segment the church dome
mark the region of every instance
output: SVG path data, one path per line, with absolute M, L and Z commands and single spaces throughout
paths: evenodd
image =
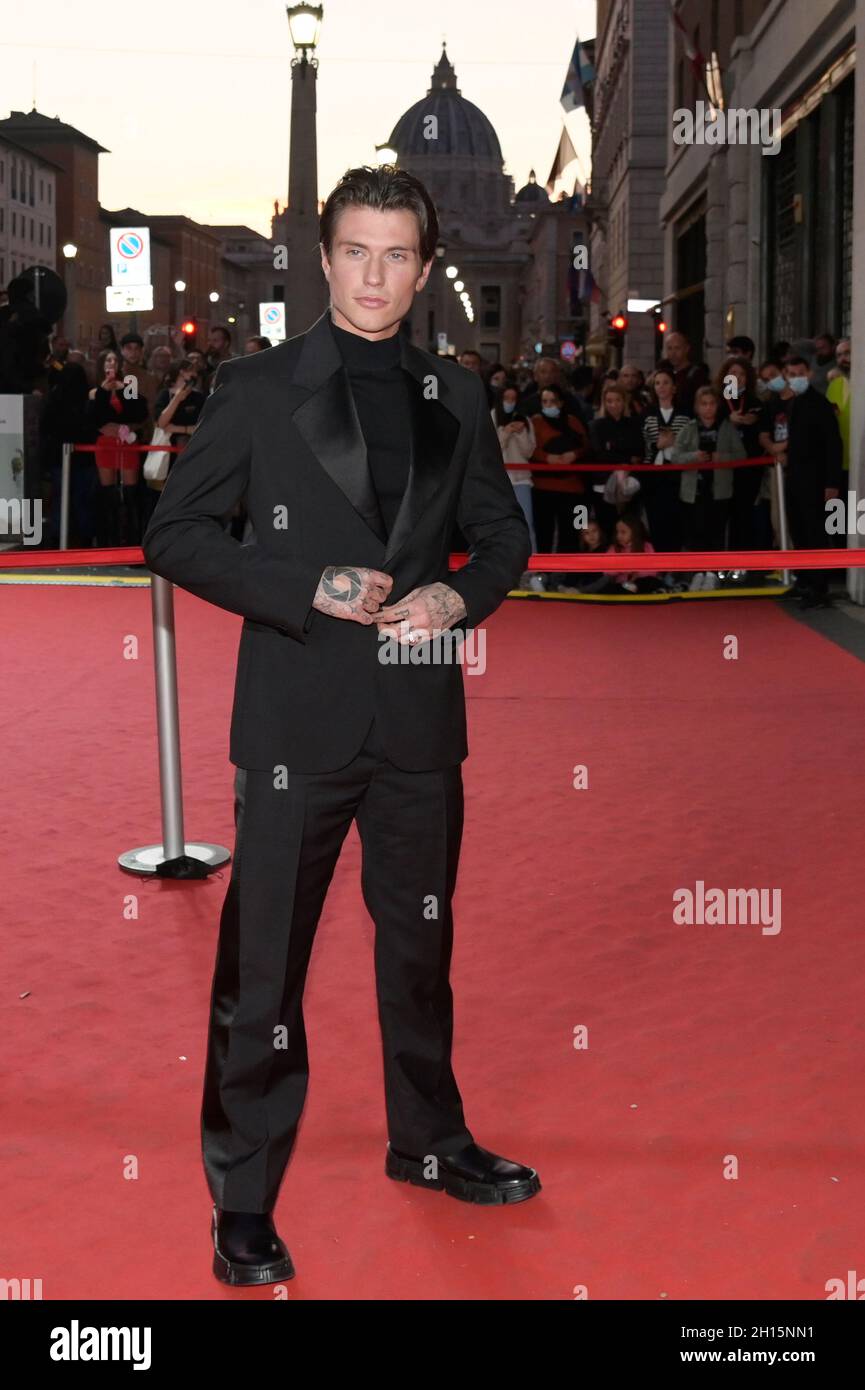
M 457 87 L 455 70 L 449 60 L 444 45 L 441 56 L 433 71 L 430 89 L 425 97 L 409 108 L 397 122 L 388 142 L 397 152 L 400 162 L 411 161 L 420 157 L 453 156 L 466 156 L 493 161 L 501 168 L 503 159 L 498 137 L 490 121 L 478 107 L 463 97 Z M 430 115 L 437 118 L 437 139 L 425 138 L 425 130 L 428 136 Z
M 549 196 L 544 188 L 536 182 L 535 170 L 531 169 L 529 176 L 529 181 L 516 193 L 514 201 L 519 204 L 549 203 Z

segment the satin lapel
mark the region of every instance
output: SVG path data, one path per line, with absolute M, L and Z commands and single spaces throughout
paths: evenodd
M 366 447 L 350 387 L 349 379 L 329 326 L 329 308 L 307 331 L 292 383 L 308 390 L 312 393 L 293 413 L 292 420 L 311 451 L 354 508 L 380 541 L 386 541 L 387 533 L 369 467 Z
M 401 364 L 407 375 L 412 421 L 409 476 L 405 492 L 388 541 L 383 563 L 388 563 L 407 541 L 420 521 L 424 511 L 446 478 L 453 455 L 459 431 L 459 417 L 443 402 L 451 397 L 442 378 L 424 355 L 402 334 L 401 339 Z M 437 395 L 429 394 L 434 387 Z
M 459 432 L 460 421 L 456 411 L 447 407 L 452 395 L 431 361 L 400 334 L 401 364 L 407 375 L 412 423 L 408 481 L 391 534 L 388 539 L 369 466 L 366 446 L 351 391 L 348 375 L 330 329 L 329 309 L 307 330 L 292 382 L 311 394 L 293 413 L 292 419 L 313 454 L 379 540 L 388 542 L 382 564 L 391 560 L 407 541 L 447 475 Z

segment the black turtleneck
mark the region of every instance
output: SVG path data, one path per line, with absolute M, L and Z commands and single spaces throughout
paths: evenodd
M 398 332 L 387 339 L 371 340 L 338 327 L 331 318 L 331 329 L 345 365 L 367 450 L 369 465 L 388 535 L 392 529 L 408 481 L 411 428 L 410 400 L 405 374 L 400 364 L 400 345 Z

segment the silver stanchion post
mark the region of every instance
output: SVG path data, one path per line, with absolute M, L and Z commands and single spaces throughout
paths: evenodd
M 776 485 L 778 498 L 779 520 L 782 550 L 790 549 L 785 501 L 785 489 L 782 463 L 776 459 L 775 468 Z M 789 585 L 791 572 L 785 568 L 782 572 L 783 583 Z
M 159 575 L 151 575 L 151 581 L 156 691 L 157 721 L 163 844 L 143 846 L 124 853 L 117 859 L 121 869 L 134 874 L 150 874 L 177 879 L 202 878 L 231 859 L 230 851 L 224 847 L 207 843 L 185 842 L 184 835 L 173 596 L 173 584 Z
M 62 443 L 61 502 L 60 509 L 60 526 L 59 549 L 64 550 L 68 549 L 69 505 L 70 499 L 71 473 L 71 461 L 72 447 L 71 443 Z

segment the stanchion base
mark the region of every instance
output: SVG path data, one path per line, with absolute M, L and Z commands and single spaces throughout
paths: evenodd
M 172 860 L 166 859 L 162 844 L 140 847 L 127 852 L 118 857 L 118 865 L 124 871 L 132 874 L 157 876 L 178 879 L 202 879 L 231 860 L 231 852 L 222 846 L 195 842 L 185 842 L 183 855 Z

